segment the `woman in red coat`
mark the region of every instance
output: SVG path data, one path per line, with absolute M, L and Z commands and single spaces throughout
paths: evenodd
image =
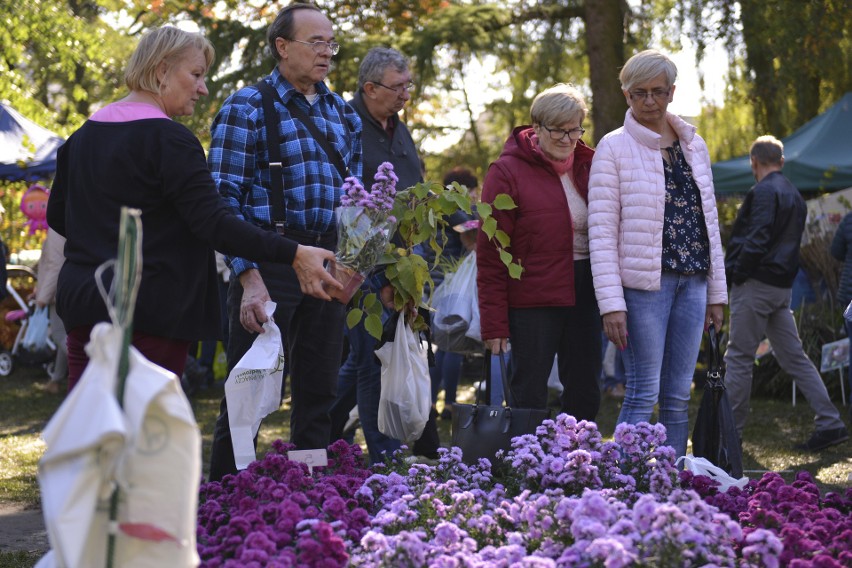
M 530 107 L 532 126 L 517 126 L 507 141 L 500 157 L 490 167 L 483 183 L 482 202 L 492 203 L 497 195 L 506 193 L 518 207 L 507 211 L 492 211 L 500 229 L 507 233 L 511 241 L 508 251 L 524 268 L 520 279 L 511 278 L 494 245 L 482 231 L 477 242 L 478 285 L 482 338 L 493 353 L 506 352 L 511 341 L 510 405 L 525 408 L 547 408 L 547 380 L 557 354 L 560 380 L 563 386 L 561 410 L 579 419 L 594 420 L 600 405 L 599 377 L 601 370 L 601 323 L 592 282 L 587 228 L 589 171 L 594 151 L 581 141 L 587 108 L 581 93 L 571 85 L 559 84 L 538 94 Z

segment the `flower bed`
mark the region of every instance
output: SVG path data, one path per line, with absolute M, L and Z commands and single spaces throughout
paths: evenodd
M 360 448 L 336 441 L 329 449 L 329 466 L 308 475 L 306 466 L 286 460 L 287 445 L 277 442 L 269 454 L 240 474 L 202 486 L 199 513 L 198 543 L 203 567 L 306 566 L 604 566 L 609 567 L 646 566 L 852 566 L 852 489 L 843 496 L 829 494 L 821 498 L 812 478 L 804 472 L 790 485 L 771 472 L 741 489 L 719 494 L 714 481 L 677 470 L 662 426 L 619 424 L 612 442 L 604 441 L 595 424 L 561 415 L 540 425 L 535 435 L 520 436 L 493 469 L 485 459 L 475 466 L 464 465 L 458 449 L 444 450 L 436 467 L 396 460 L 371 472 L 363 467 Z

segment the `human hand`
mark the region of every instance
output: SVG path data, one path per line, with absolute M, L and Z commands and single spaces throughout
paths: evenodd
M 299 281 L 302 293 L 327 301 L 332 300 L 324 289 L 323 284 L 342 290 L 344 286 L 334 278 L 324 267 L 324 261 L 334 262 L 334 253 L 326 249 L 302 245 L 299 245 L 292 265 Z
M 387 308 L 392 309 L 395 307 L 394 298 L 394 289 L 392 285 L 388 284 L 380 288 L 379 296 L 381 303 Z
M 708 331 L 711 324 L 715 327 L 716 333 L 720 332 L 724 321 L 724 306 L 720 304 L 707 305 L 705 320 L 704 331 Z
M 262 324 L 268 320 L 265 310 L 265 303 L 271 300 L 266 287 L 257 269 L 249 269 L 240 274 L 239 278 L 243 291 L 240 307 L 240 323 L 246 331 L 253 333 L 265 333 Z
M 485 344 L 487 348 L 492 354 L 507 353 L 508 351 L 508 338 L 496 338 L 492 339 L 485 340 Z
M 603 329 L 608 338 L 618 349 L 623 350 L 627 347 L 627 338 L 626 311 L 610 312 L 602 316 Z

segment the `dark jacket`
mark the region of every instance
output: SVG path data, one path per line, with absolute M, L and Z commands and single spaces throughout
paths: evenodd
M 256 260 L 291 264 L 298 244 L 238 219 L 229 209 L 216 190 L 200 143 L 185 126 L 165 118 L 115 122 L 86 121 L 58 150 L 56 172 L 48 204 L 47 217 L 50 227 L 67 239 L 64 251 L 66 259 L 58 278 L 56 309 L 68 330 L 111 320 L 94 281 L 98 265 L 117 256 L 121 206 L 136 207 L 142 211 L 142 272 L 134 318 L 134 331 L 166 338 L 189 341 L 215 339 L 221 335 L 218 289 L 214 250 Z
M 748 192 L 736 218 L 726 252 L 725 267 L 730 283 L 740 284 L 751 278 L 772 286 L 784 288 L 791 288 L 799 267 L 799 251 L 807 214 L 806 203 L 797 189 L 779 170 L 768 174 Z
M 389 119 L 394 126 L 392 138 L 382 126 L 368 111 L 359 91 L 348 103 L 362 119 L 362 135 L 363 185 L 368 192 L 374 181 L 374 176 L 382 162 L 391 162 L 398 177 L 397 189 L 402 190 L 422 181 L 422 167 L 416 146 L 406 125 L 395 114 Z
M 508 308 L 575 306 L 573 231 L 571 215 L 561 180 L 548 161 L 534 149 L 533 130 L 530 126 L 521 126 L 514 129 L 500 156 L 490 167 L 483 182 L 482 201 L 491 204 L 497 195 L 503 193 L 510 195 L 518 208 L 506 211 L 494 210 L 493 215 L 500 229 L 507 233 L 511 241 L 509 251 L 516 261 L 520 261 L 524 270 L 519 280 L 511 278 L 494 245 L 483 231 L 479 231 L 477 243 L 477 284 L 479 295 L 482 339 L 509 337 Z M 587 201 L 589 174 L 594 151 L 579 140 L 574 152 L 573 180 L 578 193 Z
M 838 306 L 844 309 L 852 299 L 852 213 L 848 213 L 843 219 L 838 227 L 830 247 L 831 254 L 839 261 L 843 262 L 837 294 L 837 300 Z
M 396 189 L 400 191 L 423 181 L 421 163 L 416 146 L 406 125 L 395 114 L 389 118 L 393 126 L 393 136 L 391 137 L 378 121 L 370 114 L 364 103 L 360 91 L 348 103 L 362 119 L 362 151 L 363 173 L 362 184 L 368 192 L 374 182 L 374 177 L 380 165 L 390 161 L 398 178 Z M 389 282 L 384 275 L 384 266 L 378 266 L 373 272 L 363 287 L 369 290 L 377 291 Z

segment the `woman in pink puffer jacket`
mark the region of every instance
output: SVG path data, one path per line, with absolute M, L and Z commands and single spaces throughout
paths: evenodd
M 723 256 L 707 144 L 695 132 L 695 128 L 666 110 L 675 92 L 676 67 L 668 57 L 651 49 L 630 57 L 619 75 L 628 105 L 624 126 L 606 135 L 598 144 L 591 168 L 589 187 L 589 239 L 594 285 L 606 335 L 623 352 L 626 380 L 626 394 L 618 422 L 636 423 L 650 421 L 654 407 L 659 401 L 659 420 L 667 429 L 668 442 L 679 457 L 686 452 L 690 390 L 703 332 L 711 324 L 720 330 L 727 296 Z

